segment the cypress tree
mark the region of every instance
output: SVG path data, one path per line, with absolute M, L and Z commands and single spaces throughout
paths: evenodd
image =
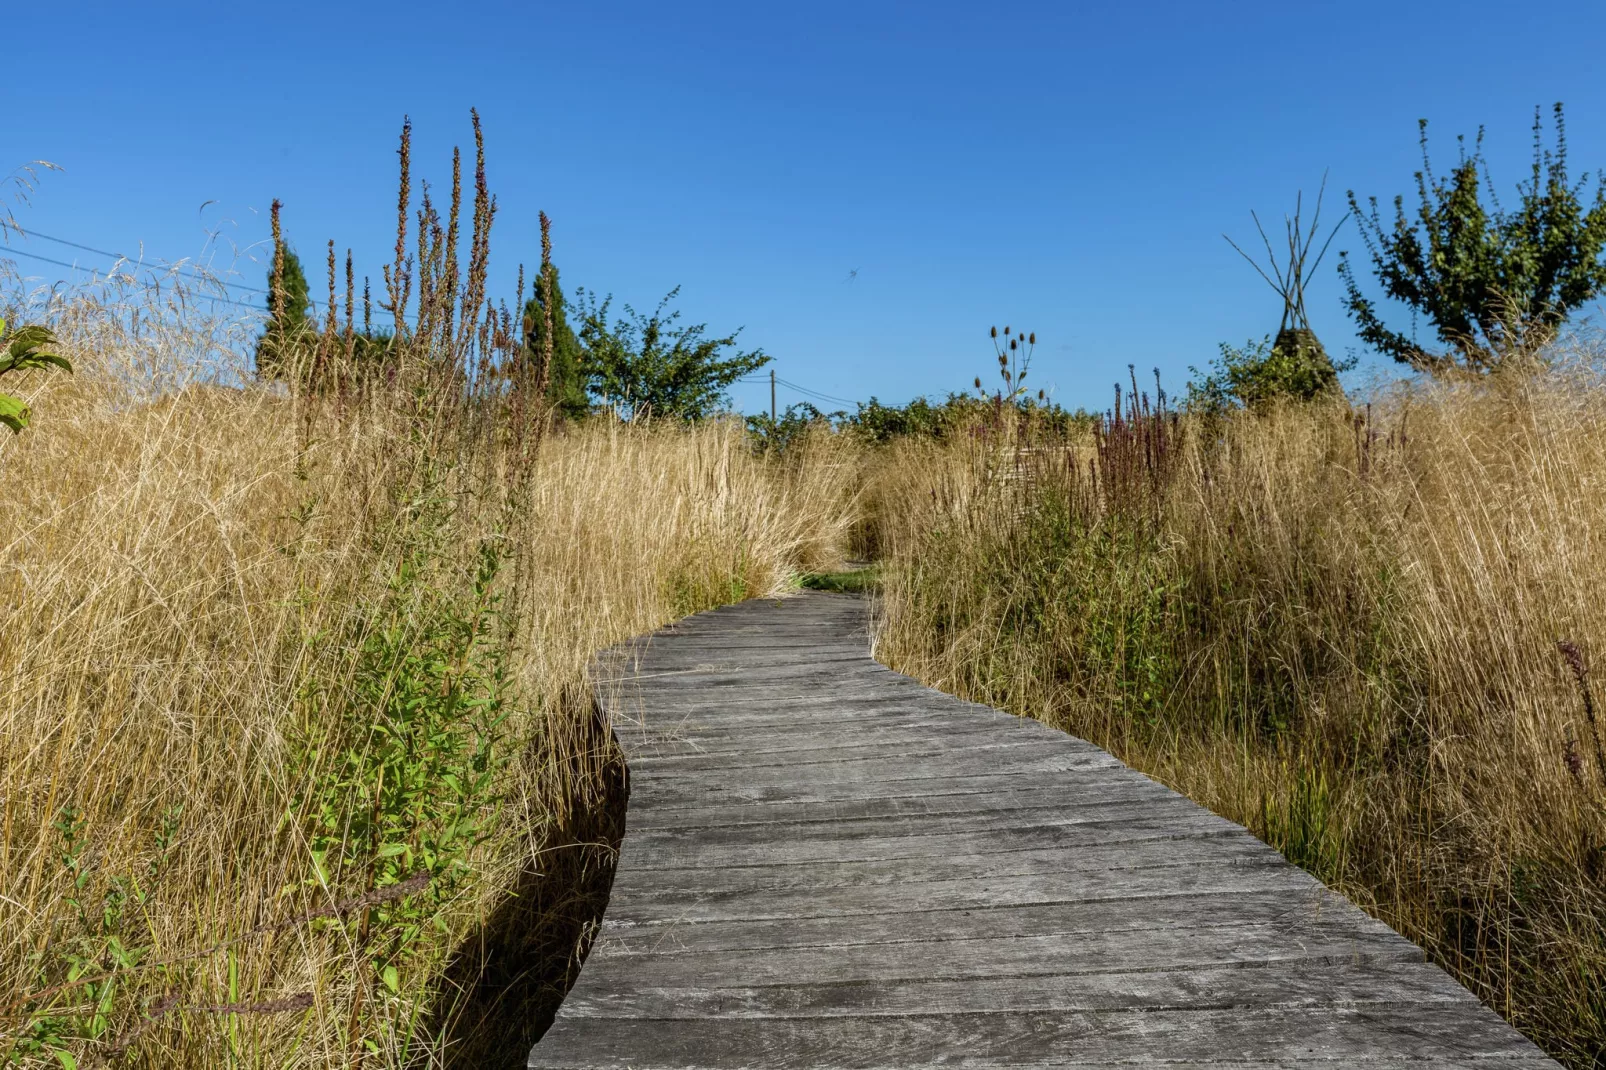
M 286 245 L 283 250 L 283 274 L 281 284 L 284 296 L 284 323 L 280 323 L 273 313 L 274 303 L 270 298 L 269 304 L 270 316 L 256 348 L 256 367 L 258 378 L 266 380 L 284 379 L 283 366 L 287 357 L 306 344 L 315 329 L 308 315 L 311 306 L 308 283 L 297 254 Z M 275 284 L 271 267 L 268 274 L 269 289 Z M 281 339 L 285 352 L 280 352 Z
M 554 264 L 551 269 L 554 306 L 552 310 L 553 338 L 551 366 L 548 370 L 546 400 L 566 419 L 579 419 L 591 410 L 582 347 L 566 319 L 566 303 L 559 281 L 557 268 Z M 537 286 L 536 294 L 529 299 L 524 310 L 525 322 L 531 325 L 525 340 L 525 360 L 538 360 L 544 339 L 545 319 L 540 290 Z

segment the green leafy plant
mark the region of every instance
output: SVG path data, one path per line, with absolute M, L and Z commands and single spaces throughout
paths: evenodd
M 442 548 L 451 519 L 451 505 L 438 476 L 426 473 L 423 488 L 406 504 L 398 534 L 403 550 L 381 596 L 357 613 L 347 634 L 337 637 L 337 649 L 354 652 L 350 688 L 339 694 L 320 688 L 303 696 L 304 721 L 294 746 L 298 763 L 312 772 L 291 803 L 289 817 L 306 831 L 313 871 L 308 883 L 354 898 L 359 907 L 338 917 L 372 970 L 351 1009 L 351 1042 L 375 1050 L 361 1028 L 365 989 L 376 991 L 381 1004 L 417 994 L 408 968 L 429 927 L 444 927 L 444 908 L 470 874 L 469 853 L 495 832 L 492 817 L 507 759 L 502 743 L 509 688 L 495 586 L 502 559 L 501 543 L 493 537 L 481 543 L 477 568 L 467 587 L 446 572 L 451 567 Z
M 56 340 L 50 329 L 39 325 L 17 327 L 6 339 L 6 320 L 0 317 L 0 342 L 5 346 L 0 351 L 0 376 L 30 370 L 40 370 L 52 367 L 71 372 L 72 366 L 64 357 L 45 351 L 42 347 L 54 344 Z M 30 424 L 31 409 L 21 398 L 0 391 L 0 422 L 18 434 Z
M 777 418 L 765 413 L 746 416 L 746 425 L 756 450 L 760 452 L 784 453 L 792 444 L 803 441 L 812 430 L 836 428 L 849 418 L 844 411 L 826 413 L 807 401 L 787 406 Z
M 62 901 L 71 909 L 72 924 L 47 947 L 35 951 L 29 958 L 35 993 L 20 1006 L 23 1023 L 0 1058 L 0 1067 L 39 1057 L 53 1058 L 66 1070 L 76 1070 L 83 1049 L 108 1045 L 116 1012 L 129 993 L 125 978 L 140 968 L 167 969 L 167 963 L 146 964 L 151 946 L 134 938 L 142 925 L 126 926 L 130 910 L 137 913 L 145 931 L 149 930 L 148 908 L 151 892 L 163 874 L 175 842 L 183 807 L 175 806 L 164 812 L 154 838 L 155 851 L 142 878 L 133 874 L 114 874 L 99 880 L 86 858 L 88 821 L 79 807 L 70 804 L 59 809 L 54 826 L 58 836 L 58 860 L 70 886 Z
M 1391 226 L 1381 220 L 1376 196 L 1368 199 L 1369 211 L 1363 211 L 1353 190 L 1347 194 L 1374 271 L 1387 296 L 1430 321 L 1445 351 L 1433 352 L 1415 338 L 1386 326 L 1375 302 L 1361 292 L 1346 252 L 1341 252 L 1339 269 L 1346 286 L 1346 304 L 1363 342 L 1401 362 L 1431 373 L 1491 371 L 1514 355 L 1529 355 L 1551 339 L 1572 310 L 1592 300 L 1606 284 L 1606 186 L 1598 183 L 1593 202 L 1586 208 L 1582 197 L 1589 173 L 1573 183 L 1568 172 L 1563 106 L 1554 105 L 1555 146 L 1545 148 L 1541 118 L 1536 109 L 1532 169 L 1528 181 L 1519 184 L 1520 201 L 1515 211 L 1502 210 L 1488 178 L 1480 131 L 1469 155 L 1462 138 L 1460 160 L 1446 178 L 1435 175 L 1428 157 L 1426 119 L 1419 121 L 1423 167 L 1415 175 L 1418 205 L 1410 216 L 1400 195 L 1394 198 L 1395 217 Z M 1481 198 L 1487 185 L 1491 208 Z
M 1258 340 L 1249 340 L 1241 348 L 1222 342 L 1218 359 L 1212 362 L 1208 374 L 1201 374 L 1197 368 L 1190 367 L 1190 372 L 1199 378 L 1188 383 L 1187 406 L 1194 411 L 1217 413 L 1238 407 L 1260 408 L 1279 398 L 1306 401 L 1335 392 L 1338 386 L 1338 373 L 1353 368 L 1356 358 L 1334 363 L 1320 349 L 1298 346 L 1276 346 L 1269 336 Z

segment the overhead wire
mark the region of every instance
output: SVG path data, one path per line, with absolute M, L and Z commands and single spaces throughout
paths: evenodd
M 163 270 L 121 253 L 103 249 L 46 234 L 36 230 L 21 231 L 24 237 L 34 237 L 65 246 L 126 262 L 153 272 Z M 811 398 L 834 404 L 857 405 L 857 401 L 829 395 L 775 376 L 761 376 L 754 378 L 739 378 L 736 383 L 753 384 L 776 383 Z M 7 247 L 0 250 L 0 257 L 15 254 L 54 265 L 109 278 L 114 273 L 101 268 L 60 260 L 23 250 Z M 206 274 L 169 267 L 167 272 L 196 279 L 209 284 L 266 295 L 272 291 L 240 283 L 228 282 Z M 263 311 L 256 305 L 215 295 L 201 294 L 202 299 Z M 309 306 L 316 308 L 327 303 L 317 301 L 308 296 Z
M 186 275 L 208 282 L 227 287 L 266 295 L 270 293 L 269 289 L 256 287 L 241 283 L 225 281 L 210 274 L 192 269 L 186 270 L 173 266 L 164 269 L 145 264 L 143 259 L 132 257 L 127 254 L 101 249 L 73 241 L 46 234 L 36 230 L 23 230 L 19 232 L 26 238 L 36 237 L 46 241 L 136 264 L 149 270 L 165 270 L 175 274 Z
M 777 385 L 784 386 L 793 391 L 814 399 L 834 404 L 858 406 L 859 402 L 855 400 L 838 397 L 823 393 L 779 377 L 775 375 L 773 382 Z M 766 375 L 758 377 L 746 377 L 735 380 L 736 383 L 761 385 L 771 383 L 771 377 Z
M 98 267 L 72 263 L 21 250 L 7 248 L 0 252 L 0 259 L 13 255 L 21 256 L 58 266 L 87 273 L 105 278 L 112 278 L 112 273 Z M 198 299 L 224 303 L 263 312 L 259 306 L 216 295 L 200 293 L 195 295 Z
M 204 284 L 268 295 L 268 290 L 238 283 L 230 283 L 201 273 L 182 271 L 175 268 L 163 268 L 133 260 L 124 255 L 57 238 L 52 238 L 36 231 L 27 231 L 25 235 L 43 238 L 86 251 L 116 258 L 153 273 L 169 273 L 193 279 Z M 0 259 L 15 255 L 109 279 L 118 273 L 98 266 L 65 261 L 25 250 L 6 246 L 0 248 Z M 263 306 L 218 295 L 201 292 L 193 294 L 197 299 L 223 303 L 260 312 L 267 311 Z M 328 302 L 316 300 L 309 295 L 306 303 L 313 308 L 327 308 Z
M 837 404 L 854 405 L 858 404 L 856 400 L 842 398 L 816 391 L 781 378 L 777 376 L 775 380 L 777 384 L 784 385 L 795 391 L 818 399 Z

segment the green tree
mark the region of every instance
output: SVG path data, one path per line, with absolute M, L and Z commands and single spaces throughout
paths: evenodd
M 576 290 L 582 326 L 579 334 L 590 390 L 627 417 L 642 414 L 697 419 L 708 417 L 728 403 L 727 389 L 735 380 L 767 364 L 771 359 L 759 349 L 724 354 L 735 346 L 740 330 L 721 337 L 707 337 L 706 324 L 680 326 L 680 312 L 667 310 L 680 291 L 676 286 L 649 316 L 625 305 L 625 315 L 608 324 L 612 296 L 599 300 L 594 292 Z
M 1430 321 L 1445 351 L 1435 352 L 1385 325 L 1375 303 L 1360 291 L 1346 252 L 1340 252 L 1340 271 L 1347 289 L 1346 304 L 1364 343 L 1415 368 L 1432 372 L 1492 370 L 1513 355 L 1529 354 L 1553 338 L 1571 310 L 1591 300 L 1606 283 L 1606 186 L 1599 184 L 1587 211 L 1583 195 L 1590 175 L 1571 183 L 1567 167 L 1563 106 L 1554 106 L 1555 147 L 1546 149 L 1540 112 L 1535 114 L 1533 163 L 1529 179 L 1518 186 L 1520 201 L 1515 211 L 1503 211 L 1490 183 L 1482 150 L 1482 129 L 1469 155 L 1463 140 L 1459 162 L 1446 178 L 1434 175 L 1427 152 L 1427 120 L 1419 121 L 1423 166 L 1415 175 L 1418 205 L 1408 216 L 1402 196 L 1394 198 L 1395 217 L 1390 227 L 1381 220 L 1376 197 L 1368 198 L 1369 212 L 1363 211 L 1353 190 L 1348 195 L 1375 273 L 1386 295 Z M 1481 199 L 1487 186 L 1489 208 Z
M 546 397 L 549 403 L 566 418 L 577 419 L 590 412 L 591 402 L 587 387 L 584 351 L 579 340 L 567 322 L 566 314 L 568 303 L 564 298 L 558 276 L 558 270 L 554 264 L 550 269 L 554 297 L 552 314 L 553 336 L 551 364 L 547 371 Z M 536 286 L 536 294 L 527 301 L 524 311 L 525 321 L 528 325 L 525 335 L 525 360 L 539 359 L 546 327 L 540 287 Z
M 306 346 L 317 330 L 309 315 L 311 304 L 308 283 L 298 256 L 287 244 L 283 249 L 283 323 L 274 313 L 274 301 L 269 299 L 269 317 L 256 348 L 256 370 L 259 378 L 273 380 L 283 378 L 283 365 L 291 353 Z M 268 284 L 270 291 L 275 283 L 271 266 L 268 273 Z

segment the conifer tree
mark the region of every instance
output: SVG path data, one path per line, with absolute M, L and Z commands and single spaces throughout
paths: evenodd
M 582 346 L 566 320 L 567 301 L 563 297 L 556 266 L 551 265 L 551 291 L 554 296 L 552 314 L 553 334 L 550 366 L 547 370 L 546 399 L 560 415 L 569 419 L 577 419 L 589 413 L 590 405 Z M 542 288 L 538 286 L 535 293 L 526 303 L 523 316 L 530 327 L 525 339 L 526 359 L 535 360 L 542 351 L 546 319 L 542 302 Z
M 315 331 L 315 325 L 308 316 L 311 306 L 308 283 L 297 254 L 286 243 L 282 248 L 282 276 L 279 282 L 283 295 L 283 323 L 275 313 L 275 303 L 270 297 L 268 321 L 256 349 L 256 370 L 259 378 L 269 380 L 284 378 L 282 368 L 286 358 L 298 348 L 306 346 Z M 274 286 L 274 271 L 270 268 L 268 275 L 268 286 L 271 291 Z

